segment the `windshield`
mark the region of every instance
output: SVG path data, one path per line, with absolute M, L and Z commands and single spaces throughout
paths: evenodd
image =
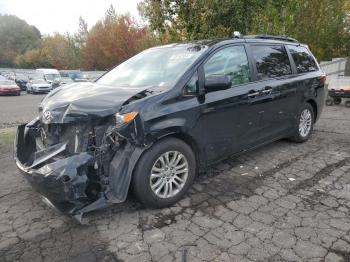
M 45 74 L 46 79 L 52 81 L 59 80 L 60 79 L 60 75 L 58 74 Z
M 131 58 L 118 66 L 97 80 L 97 83 L 105 85 L 116 86 L 146 86 L 169 87 L 173 86 L 194 61 L 206 50 L 207 46 L 201 45 L 187 45 L 189 44 L 172 47 L 166 47 L 149 49 Z

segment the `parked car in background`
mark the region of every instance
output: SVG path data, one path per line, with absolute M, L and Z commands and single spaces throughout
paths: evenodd
M 27 84 L 26 89 L 28 94 L 47 93 L 51 91 L 52 89 L 52 85 L 43 79 L 39 78 L 33 78 L 35 79 L 30 79 L 28 83 Z
M 85 74 L 84 76 L 80 70 L 60 70 L 59 72 L 62 78 L 69 78 L 73 80 L 75 82 L 85 82 L 89 81 L 89 80 Z
M 15 73 L 11 71 L 7 71 L 2 73 L 4 77 L 5 76 L 7 79 L 11 80 L 15 80 Z
M 209 165 L 233 155 L 237 155 L 286 137 L 298 143 L 307 141 L 311 136 L 314 124 L 320 118 L 325 98 L 325 76 L 308 47 L 291 38 L 264 35 L 240 37 L 236 39 L 198 41 L 151 48 L 142 52 L 119 65 L 101 77 L 96 82 L 71 84 L 58 88 L 43 99 L 39 107 L 39 116 L 29 123 L 17 128 L 15 161 L 18 167 L 34 187 L 59 209 L 70 214 L 80 221 L 84 213 L 113 204 L 125 201 L 130 187 L 140 202 L 147 206 L 159 208 L 171 206 L 182 198 L 190 187 L 197 173 L 206 170 Z
M 61 81 L 60 86 L 72 83 L 76 82 L 69 77 L 61 77 Z
M 59 71 L 55 69 L 46 69 L 40 68 L 42 69 L 36 69 L 36 78 L 41 78 L 43 79 L 52 85 L 53 88 L 60 86 L 61 82 L 61 77 Z
M 15 80 L 16 84 L 20 87 L 21 90 L 26 91 L 26 87 L 28 82 L 28 76 L 27 76 L 23 74 L 16 74 L 15 76 Z
M 19 96 L 21 91 L 21 90 L 17 85 L 15 81 L 11 80 L 4 79 L 0 79 L 0 95 L 15 95 Z
M 73 80 L 78 79 L 76 78 L 81 78 L 82 76 L 82 74 L 80 70 L 59 70 L 59 72 L 61 76 L 61 77 L 65 77 L 70 78 Z

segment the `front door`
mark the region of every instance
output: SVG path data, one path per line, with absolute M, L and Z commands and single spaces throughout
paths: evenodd
M 193 130 L 195 136 L 204 147 L 208 162 L 214 161 L 240 151 L 245 143 L 241 140 L 247 137 L 247 132 L 253 135 L 258 135 L 260 127 L 259 123 L 261 116 L 258 112 L 262 111 L 263 103 L 254 103 L 249 96 L 249 92 L 255 88 L 255 84 L 251 80 L 251 65 L 248 61 L 246 50 L 244 45 L 233 45 L 218 50 L 211 55 L 199 71 L 203 73 L 198 76 L 204 78 L 201 82 L 205 84 L 205 78 L 214 75 L 225 75 L 230 77 L 232 85 L 229 89 L 206 93 L 199 103 L 200 112 L 196 125 Z

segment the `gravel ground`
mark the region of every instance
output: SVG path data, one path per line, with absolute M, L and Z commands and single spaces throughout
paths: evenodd
M 316 127 L 312 138 L 305 144 L 296 144 L 285 141 L 280 141 L 236 158 L 230 158 L 210 168 L 207 175 L 198 178 L 186 198 L 173 207 L 161 210 L 145 209 L 130 197 L 126 203 L 114 206 L 108 209 L 97 211 L 89 215 L 90 224 L 85 226 L 79 225 L 67 217 L 58 214 L 43 204 L 39 195 L 35 193 L 14 167 L 10 149 L 6 155 L 0 156 L 0 207 L 0 261 L 176 261 L 350 261 L 350 110 L 342 106 L 327 107 Z M 7 100 L 28 102 L 28 112 L 19 111 L 23 121 L 35 115 L 35 106 L 30 104 L 27 96 Z M 16 112 L 12 112 L 12 118 L 5 118 L 5 127 L 17 122 Z M 35 105 L 41 98 L 32 96 Z M 7 98 L 1 98 L 1 105 Z M 22 103 L 16 102 L 19 108 Z

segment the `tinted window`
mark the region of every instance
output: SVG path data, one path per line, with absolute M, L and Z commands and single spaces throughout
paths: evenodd
M 244 46 L 232 46 L 220 50 L 213 55 L 205 64 L 204 67 L 205 77 L 216 75 L 227 75 L 231 78 L 232 85 L 236 85 L 243 84 L 249 82 L 250 76 L 249 66 L 247 57 L 246 52 Z
M 267 45 L 262 46 L 254 45 L 252 48 L 253 57 L 254 57 L 257 69 L 258 75 L 258 79 L 260 80 L 287 75 L 292 73 L 289 59 L 285 49 L 283 46 L 265 46 Z
M 289 51 L 291 54 L 295 63 L 297 70 L 298 73 L 302 73 L 314 71 L 317 71 L 318 69 L 317 65 L 314 59 L 310 54 L 307 48 L 306 48 L 302 46 L 290 46 L 292 45 L 288 46 Z

